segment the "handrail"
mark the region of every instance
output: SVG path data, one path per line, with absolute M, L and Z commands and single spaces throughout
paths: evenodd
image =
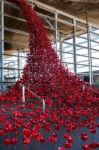
M 37 97 L 41 102 L 42 100 L 43 106 L 43 112 L 45 112 L 45 106 L 46 108 L 45 100 L 41 98 L 35 93 L 28 88 L 23 84 L 19 84 L 22 86 L 22 97 L 23 103 L 26 101 L 25 96 L 25 89 L 27 89 L 31 94 L 32 92 L 33 96 Z

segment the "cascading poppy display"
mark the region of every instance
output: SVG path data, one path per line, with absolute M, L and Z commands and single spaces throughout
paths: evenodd
M 37 141 L 41 144 L 45 144 L 47 141 L 54 145 L 57 141 L 60 135 L 60 130 L 64 129 L 66 133 L 63 133 L 64 144 L 57 146 L 57 150 L 72 149 L 73 144 L 75 141 L 71 135 L 75 130 L 83 128 L 88 128 L 92 135 L 96 134 L 99 127 L 98 119 L 99 115 L 99 90 L 91 86 L 83 81 L 77 76 L 71 73 L 68 69 L 63 66 L 51 44 L 49 37 L 42 23 L 41 19 L 37 16 L 35 11 L 23 0 L 8 0 L 14 3 L 19 7 L 25 18 L 27 22 L 28 30 L 30 35 L 29 42 L 29 47 L 30 51 L 27 56 L 27 63 L 23 70 L 23 74 L 22 77 L 8 92 L 0 94 L 1 107 L 0 112 L 0 137 L 4 137 L 2 143 L 6 145 L 15 145 L 19 142 L 18 135 L 21 134 L 22 138 L 21 142 L 25 145 L 29 145 L 33 140 Z M 22 89 L 21 84 L 23 84 L 29 88 L 43 99 L 45 100 L 46 104 L 46 110 L 44 114 L 42 111 L 41 104 L 38 100 L 34 100 L 28 103 L 22 103 Z M 86 132 L 82 132 L 80 138 L 82 141 L 82 145 L 81 147 L 83 150 L 87 150 L 99 148 L 99 141 L 93 141 L 85 143 L 89 138 Z M 26 99 L 34 99 L 34 96 L 28 91 L 26 91 Z M 11 133 L 11 137 L 9 136 Z

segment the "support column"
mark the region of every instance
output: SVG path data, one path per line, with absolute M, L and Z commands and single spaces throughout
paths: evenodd
M 58 47 L 57 45 L 58 35 L 58 24 L 57 23 L 58 15 L 56 11 L 55 16 L 55 41 L 54 39 L 55 43 L 56 46 L 55 47 L 57 52 Z
M 4 55 L 1 54 L 4 54 L 4 1 L 1 1 L 1 16 L 0 14 L 1 20 L 1 27 L 0 31 L 1 35 L 0 33 L 1 37 L 0 40 L 1 38 L 0 43 L 0 82 L 3 82 L 4 81 L 3 68 Z
M 88 48 L 88 58 L 89 72 L 89 81 L 91 86 L 93 84 L 93 80 L 92 69 L 92 58 L 91 45 L 91 38 L 90 31 L 91 33 L 91 28 L 88 21 L 88 14 L 86 11 L 86 15 L 87 29 L 87 34 Z
M 90 85 L 94 84 L 93 83 L 93 79 L 92 70 L 92 58 L 91 45 L 91 39 L 90 30 L 90 26 L 88 24 L 88 31 L 87 35 L 88 39 L 88 56 L 89 70 L 89 77 Z
M 62 33 L 60 33 L 60 38 L 59 36 L 60 44 L 60 59 L 62 63 L 63 60 L 62 51 L 63 51 L 62 38 Z
M 18 68 L 18 80 L 20 77 L 20 67 L 21 69 L 20 64 L 20 51 L 18 49 L 17 53 L 18 57 L 17 55 Z
M 76 33 L 76 20 L 74 18 L 73 22 L 74 20 L 73 33 L 73 56 L 74 70 L 75 75 L 77 72 L 77 68 L 76 55 L 76 37 L 75 39 Z

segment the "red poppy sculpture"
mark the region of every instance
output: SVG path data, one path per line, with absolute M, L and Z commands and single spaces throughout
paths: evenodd
M 6 145 L 16 145 L 18 142 L 18 137 L 19 133 L 23 137 L 22 142 L 25 146 L 29 144 L 33 141 L 37 141 L 41 144 L 45 144 L 48 140 L 52 145 L 56 143 L 60 135 L 60 131 L 63 129 L 66 131 L 62 137 L 64 140 L 64 144 L 60 145 L 56 148 L 59 150 L 72 149 L 73 144 L 76 140 L 72 138 L 71 133 L 81 128 L 88 128 L 90 133 L 93 137 L 99 127 L 99 123 L 96 121 L 99 116 L 99 91 L 93 87 L 83 81 L 77 76 L 68 71 L 68 69 L 63 66 L 56 53 L 52 46 L 51 42 L 47 33 L 44 27 L 40 18 L 36 14 L 29 4 L 26 3 L 25 0 L 8 0 L 14 3 L 19 7 L 27 22 L 27 25 L 30 37 L 29 40 L 29 47 L 30 51 L 27 55 L 27 63 L 23 70 L 23 74 L 22 77 L 8 92 L 0 94 L 0 102 L 1 100 L 0 109 L 0 137 L 7 137 L 1 142 Z M 26 99 L 30 99 L 33 101 L 22 104 L 22 84 L 23 84 L 40 97 L 45 100 L 46 104 L 46 111 L 42 113 L 42 105 L 40 101 L 33 98 L 36 96 L 32 94 L 28 91 L 26 91 Z M 91 137 L 88 137 L 87 133 L 83 131 L 80 136 L 83 142 L 81 147 L 85 150 L 93 148 L 99 148 L 99 141 L 92 141 L 87 144 L 83 143 Z M 9 138 L 9 134 L 14 135 L 10 137 Z M 45 136 L 45 134 L 49 136 Z

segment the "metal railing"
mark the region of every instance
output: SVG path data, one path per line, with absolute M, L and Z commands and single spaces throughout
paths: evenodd
M 45 100 L 39 97 L 36 93 L 32 91 L 23 84 L 20 84 L 22 88 L 22 102 L 25 103 L 26 101 L 25 93 L 25 89 L 27 89 L 32 95 L 33 93 L 33 97 L 34 96 L 40 100 L 40 102 L 41 100 L 43 105 L 42 108 L 44 113 L 46 108 Z

